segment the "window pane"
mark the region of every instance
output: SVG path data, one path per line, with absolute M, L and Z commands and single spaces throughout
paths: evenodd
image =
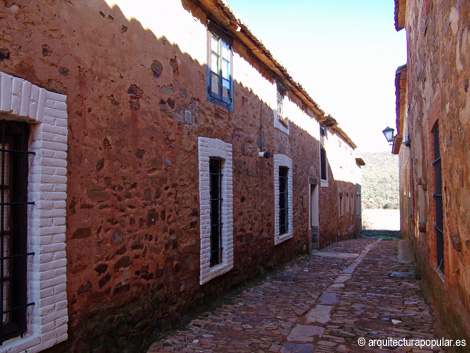
M 434 145 L 434 159 L 436 159 L 440 157 L 440 152 L 439 133 L 439 126 L 440 125 L 436 124 L 433 131 Z
M 220 92 L 220 80 L 219 76 L 213 73 L 211 73 L 211 92 L 216 94 L 219 95 L 220 95 L 219 90 Z
M 219 58 L 217 54 L 213 53 L 212 52 L 211 58 L 211 62 L 210 67 L 212 72 L 219 73 Z
M 3 184 L 7 186 L 11 183 L 9 183 L 10 167 L 10 160 L 7 156 L 8 154 L 9 153 L 5 152 L 5 157 L 4 164 L 5 162 L 4 169 L 4 177 Z M 9 143 L 5 143 L 5 150 L 9 150 L 10 149 L 10 145 Z M 0 176 L 1 178 L 1 173 Z
M 279 197 L 280 207 L 282 209 L 286 208 L 286 194 L 284 193 L 280 193 Z
M 230 82 L 226 80 L 223 80 L 222 95 L 224 99 L 231 100 L 231 93 L 230 86 Z
M 10 215 L 10 206 L 8 205 L 4 205 L 3 208 L 3 230 L 6 231 L 10 230 L 10 221 L 9 223 Z M 3 193 L 4 201 L 6 203 L 10 202 L 10 191 L 9 189 L 5 189 Z
M 9 221 L 9 205 L 3 205 L 3 229 L 5 233 L 0 233 L 3 244 L 3 251 L 2 256 L 6 257 L 12 255 L 10 249 L 10 237 L 8 233 L 6 233 L 9 229 L 10 222 Z M 3 260 L 3 267 L 2 279 L 3 283 L 3 308 L 11 308 L 10 299 L 10 275 L 9 277 L 10 269 L 10 260 Z M 4 169 L 3 190 L 3 202 L 8 203 L 10 200 L 10 170 L 10 163 L 9 153 L 5 152 L 2 157 L 4 158 Z M 7 324 L 10 320 L 10 315 L 5 313 L 2 317 L 2 324 Z M 10 149 L 9 143 L 5 143 L 5 148 L 6 150 Z
M 285 192 L 286 188 L 286 180 L 284 176 L 280 176 L 279 181 L 280 185 L 279 188 L 281 193 Z
M 279 170 L 279 218 L 280 234 L 284 234 L 288 232 L 288 168 L 284 167 L 280 167 Z
M 287 232 L 286 215 L 286 210 L 282 209 L 281 211 L 280 209 L 280 234 L 284 234 Z
M 4 231 L 0 233 L 1 248 L 0 253 L 0 261 L 3 269 L 0 273 L 1 290 L 3 294 L 3 299 L 0 303 L 1 310 L 8 313 L 3 314 L 1 319 L 2 331 L 0 338 L 0 345 L 7 339 L 22 335 L 26 330 L 26 304 L 26 213 L 27 177 L 28 173 L 27 156 L 28 125 L 24 123 L 7 121 L 3 120 L 0 124 L 0 134 L 1 138 L 0 145 L 8 149 L 22 152 L 6 152 L 0 153 L 0 160 L 1 164 L 0 171 L 4 177 L 1 181 L 0 196 L 4 203 L 14 202 L 15 205 L 1 205 L 0 215 L 2 219 L 0 224 Z
M 222 61 L 222 77 L 226 79 L 229 79 L 230 77 L 230 63 L 224 59 Z
M 3 262 L 4 270 L 2 275 L 3 277 L 3 310 L 9 309 L 12 307 L 10 295 L 10 279 L 9 275 L 10 271 L 10 260 L 4 260 Z M 4 256 L 8 256 L 12 254 L 8 251 L 9 245 L 9 237 L 5 236 L 3 239 L 4 245 L 4 249 L 6 249 Z M 2 317 L 2 325 L 5 325 L 10 322 L 10 315 L 5 313 Z
M 219 37 L 213 35 L 211 41 L 211 48 L 213 52 L 219 53 Z
M 3 192 L 3 200 L 5 203 L 10 202 L 10 162 L 9 153 L 5 152 L 4 159 L 4 169 Z M 9 230 L 9 224 L 10 206 L 4 204 L 3 209 L 3 226 L 5 231 Z M 5 143 L 5 148 L 6 150 L 10 149 L 10 144 Z M 0 176 L 1 178 L 1 173 Z
M 225 60 L 230 61 L 230 46 L 226 43 L 222 41 L 221 40 L 222 46 L 222 56 Z
M 221 190 L 221 180 L 222 176 L 221 172 L 222 162 L 221 160 L 211 158 L 209 161 L 210 185 L 211 208 L 210 212 L 211 218 L 211 251 L 210 266 L 214 266 L 222 262 L 222 242 L 221 225 L 222 221 L 221 214 L 222 197 Z
M 321 155 L 320 153 L 321 159 L 321 179 L 323 180 L 327 180 L 327 165 L 326 154 L 326 150 L 323 148 L 321 148 Z
M 441 165 L 441 160 L 439 160 L 434 164 L 435 178 L 435 191 L 437 194 L 441 194 L 442 192 L 442 184 Z
M 277 109 L 277 117 L 281 119 L 284 117 L 283 109 L 283 105 L 282 102 L 278 102 Z

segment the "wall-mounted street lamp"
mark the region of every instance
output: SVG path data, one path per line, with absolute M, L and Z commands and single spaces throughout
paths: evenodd
M 387 141 L 390 145 L 393 145 L 394 144 L 394 140 L 396 136 L 395 134 L 394 136 L 394 129 L 387 126 L 383 131 L 382 131 Z M 404 144 L 408 147 L 410 147 L 411 143 L 409 136 L 405 136 L 404 141 L 402 142 L 400 142 L 400 144 Z
M 387 126 L 383 131 L 382 131 L 388 143 L 391 145 L 393 144 L 394 134 L 394 129 Z

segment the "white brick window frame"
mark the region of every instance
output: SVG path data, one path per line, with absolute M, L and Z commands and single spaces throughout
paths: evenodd
M 199 187 L 200 217 L 200 285 L 201 285 L 231 270 L 234 264 L 233 253 L 233 189 L 232 156 L 232 145 L 224 142 L 218 139 L 199 137 L 198 142 Z M 221 188 L 222 198 L 222 245 L 223 249 L 222 254 L 222 262 L 214 266 L 210 267 L 211 233 L 210 200 L 210 186 L 209 163 L 210 158 L 218 158 L 223 160 L 222 167 L 222 184 Z
M 275 229 L 274 240 L 275 246 L 293 237 L 293 185 L 292 160 L 288 156 L 281 154 L 274 154 L 274 177 L 275 215 Z M 288 232 L 280 235 L 279 202 L 279 167 L 284 167 L 288 168 Z
M 290 130 L 290 125 L 289 120 L 286 116 L 280 117 L 278 117 L 278 112 L 277 108 L 273 110 L 273 116 L 274 120 L 273 123 L 274 127 L 285 133 L 289 136 Z M 274 84 L 276 92 L 275 93 L 277 98 L 279 88 L 278 89 L 279 83 Z M 287 97 L 284 97 L 283 108 L 284 106 L 284 116 L 285 114 L 285 109 Z M 280 118 L 285 118 L 287 126 L 280 121 Z M 277 99 L 276 100 L 276 107 L 277 105 Z
M 28 193 L 28 200 L 35 203 L 27 207 L 27 251 L 35 253 L 27 258 L 27 301 L 35 304 L 27 307 L 27 330 L 23 337 L 15 337 L 4 342 L 0 347 L 0 351 L 9 353 L 24 352 L 40 352 L 68 339 L 67 328 L 68 319 L 66 285 L 66 259 L 65 242 L 66 220 L 67 163 L 67 108 L 65 95 L 54 93 L 38 87 L 25 80 L 0 72 L 0 119 L 29 122 L 30 128 L 28 151 L 35 154 L 29 158 Z

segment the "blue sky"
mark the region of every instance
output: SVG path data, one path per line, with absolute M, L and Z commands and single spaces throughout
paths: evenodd
M 405 30 L 396 33 L 394 25 L 394 0 L 388 0 L 228 0 L 229 5 L 237 16 L 242 19 L 250 29 L 272 53 L 275 57 L 306 90 L 325 112 L 332 115 L 358 146 L 358 152 L 391 150 L 381 132 L 388 125 L 395 128 L 395 70 L 406 62 L 406 37 Z

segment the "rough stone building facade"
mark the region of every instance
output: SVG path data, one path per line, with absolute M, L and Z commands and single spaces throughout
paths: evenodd
M 406 27 L 408 48 L 408 63 L 397 70 L 396 78 L 397 100 L 397 134 L 394 141 L 393 153 L 399 154 L 400 168 L 400 190 L 401 230 L 408 238 L 414 250 L 421 273 L 424 277 L 429 292 L 435 300 L 448 329 L 455 338 L 468 338 L 470 326 L 470 224 L 469 216 L 470 204 L 470 144 L 470 94 L 469 90 L 470 68 L 470 3 L 466 1 L 395 0 L 395 22 L 397 31 Z
M 143 1 L 139 2 L 103 0 L 63 1 L 7 1 L 0 2 L 0 113 L 2 120 L 2 235 L 7 239 L 2 249 L 2 307 L 1 350 L 9 352 L 36 352 L 53 347 L 58 351 L 83 351 L 95 344 L 111 345 L 122 339 L 118 332 L 145 331 L 147 325 L 171 320 L 229 288 L 313 248 L 355 235 L 360 228 L 360 165 L 354 155 L 355 145 L 332 117 L 326 115 L 221 0 Z M 21 235 L 18 245 L 11 240 L 12 231 Z

